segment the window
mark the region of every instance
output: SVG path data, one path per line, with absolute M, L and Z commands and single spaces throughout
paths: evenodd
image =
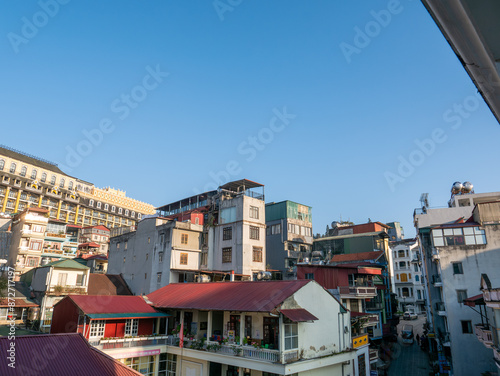
M 232 238 L 232 227 L 227 227 L 223 228 L 223 240 L 231 240 Z
M 463 302 L 467 297 L 467 290 L 456 290 L 457 294 L 457 299 L 458 303 L 463 303 Z
M 150 254 L 146 253 L 146 262 L 148 259 L 149 255 Z
M 145 273 L 145 279 L 147 279 L 147 273 Z
M 432 230 L 432 234 L 434 243 L 434 246 L 466 245 L 486 244 L 485 231 L 477 227 L 465 227 L 461 228 L 436 229 Z
M 51 177 L 50 183 L 51 185 L 55 185 L 56 183 L 56 177 L 57 176 L 53 175 Z
M 257 240 L 259 240 L 260 236 L 259 231 L 259 227 L 254 226 L 250 226 L 250 239 Z
M 37 171 L 36 169 L 32 169 L 31 178 L 31 179 L 35 180 L 37 176 Z
M 418 269 L 418 264 L 415 263 L 414 266 L 414 271 L 416 272 L 420 271 Z
M 120 250 L 120 243 L 118 242 L 116 246 L 118 250 L 119 248 Z
M 101 202 L 97 202 L 97 206 L 96 204 L 97 209 L 101 209 L 102 203 Z
M 281 232 L 281 224 L 276 224 L 271 226 L 271 235 L 280 234 Z
M 38 259 L 36 258 L 28 257 L 28 266 L 31 267 L 36 267 L 38 264 Z
M 163 353 L 159 355 L 159 371 L 158 375 L 161 376 L 176 376 L 176 369 L 177 355 L 168 353 Z
M 401 282 L 407 282 L 408 280 L 407 274 L 405 273 L 401 273 L 400 276 Z
M 124 250 L 127 250 L 128 248 L 128 241 L 125 241 L 124 246 Z M 104 242 L 105 240 L 106 242 L 106 238 L 104 237 L 102 237 Z
M 46 182 L 47 176 L 48 175 L 44 172 L 43 174 L 42 172 L 41 181 L 42 182 L 44 182 L 42 183 Z
M 188 243 L 188 234 L 181 234 L 181 244 L 187 245 Z
M 91 208 L 94 204 L 94 200 L 90 200 L 89 202 L 89 206 L 91 206 Z
M 138 319 L 127 319 L 126 321 L 125 332 L 125 336 L 137 336 L 138 334 Z
M 60 188 L 64 188 L 65 183 L 65 179 L 63 178 L 60 179 L 60 185 L 59 183 Z
M 402 261 L 400 261 L 399 264 L 399 268 L 401 269 L 405 269 L 406 267 L 406 262 Z
M 415 281 L 418 282 L 419 282 L 419 276 L 417 275 L 415 275 Z
M 125 216 L 129 216 L 129 211 L 127 208 L 125 211 Z
M 11 163 L 10 169 L 10 173 L 15 173 L 16 169 L 16 163 Z
M 262 256 L 263 250 L 262 252 L 262 247 L 253 247 L 253 262 L 262 262 Z
M 398 257 L 405 257 L 405 251 L 403 250 L 399 250 L 398 253 Z
M 464 334 L 468 334 L 472 333 L 472 326 L 471 321 L 467 320 L 463 320 L 465 321 L 461 321 L 462 327 L 462 333 Z
M 68 189 L 71 190 L 73 189 L 73 186 L 74 182 L 72 181 L 71 180 L 68 184 Z
M 305 273 L 305 279 L 312 280 L 314 280 L 314 273 Z
M 84 286 L 84 279 L 85 275 L 83 274 L 79 274 L 78 276 L 77 274 L 76 285 L 77 286 Z
M 162 273 L 160 272 L 158 273 L 157 274 L 157 284 L 160 284 L 161 282 Z
M 132 211 L 131 213 L 131 217 L 134 217 L 135 215 L 135 211 Z
M 0 170 L 3 170 L 5 165 L 5 161 L 4 159 L 0 159 Z
M 162 263 L 163 259 L 163 252 L 159 252 L 158 255 L 158 262 L 161 263 Z
M 298 324 L 296 323 L 291 323 L 289 324 L 284 324 L 285 332 L 285 337 L 284 335 L 285 341 L 285 350 L 296 349 L 298 348 Z
M 93 320 L 91 321 L 90 330 L 90 338 L 102 338 L 104 335 L 105 324 L 105 320 Z
M 123 209 L 121 208 L 118 209 L 118 214 L 122 215 L 121 214 L 123 213 Z
M 250 212 L 249 214 L 250 218 L 257 219 L 259 219 L 259 208 L 254 206 L 250 206 Z
M 104 210 L 108 210 L 109 209 L 109 205 L 107 204 L 104 205 Z
M 116 211 L 116 207 L 114 206 L 112 206 L 111 209 L 112 212 L 115 212 Z
M 188 263 L 188 254 L 186 253 L 181 253 L 180 256 L 180 265 L 187 265 Z
M 455 262 L 457 263 L 452 263 L 453 267 L 453 274 L 463 274 L 463 267 L 461 262 Z
M 222 248 L 222 263 L 231 263 L 232 261 L 232 247 Z
M 126 261 L 126 257 L 123 258 L 123 263 L 127 262 Z
M 417 290 L 417 299 L 419 300 L 423 299 L 422 298 L 421 290 Z

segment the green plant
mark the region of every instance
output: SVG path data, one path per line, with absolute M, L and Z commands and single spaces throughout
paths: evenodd
M 234 346 L 233 349 L 234 354 L 238 356 L 239 355 L 241 354 L 242 350 L 242 348 L 240 347 Z
M 249 342 L 247 337 L 243 338 L 243 343 L 244 345 L 248 345 L 248 341 Z
M 209 351 L 213 351 L 215 352 L 221 349 L 221 345 L 219 344 L 211 344 L 207 345 L 207 347 L 208 352 Z

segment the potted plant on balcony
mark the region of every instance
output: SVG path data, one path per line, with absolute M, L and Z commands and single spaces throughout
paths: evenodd
M 234 354 L 237 356 L 241 356 L 242 352 L 242 348 L 238 346 L 234 346 L 233 349 Z

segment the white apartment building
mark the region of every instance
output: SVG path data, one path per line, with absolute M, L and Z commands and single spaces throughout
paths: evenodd
M 480 321 L 478 315 L 464 304 L 464 299 L 480 293 L 479 279 L 482 273 L 488 274 L 492 279 L 492 285 L 500 285 L 500 239 L 497 228 L 500 223 L 500 192 L 478 194 L 456 191 L 449 203 L 449 207 L 442 209 L 431 209 L 427 208 L 417 209 L 414 214 L 414 221 L 420 246 L 423 273 L 427 291 L 427 314 L 430 327 L 430 333 L 435 335 L 432 350 L 445 357 L 452 365 L 452 371 L 455 376 L 466 376 L 488 371 L 495 372 L 496 368 L 490 351 L 476 341 L 472 341 L 474 335 L 473 326 Z
M 398 303 L 398 307 L 401 312 L 412 311 L 416 313 L 425 313 L 425 286 L 422 274 L 420 256 L 417 239 L 404 239 L 400 241 L 390 242 L 390 250 L 393 274 L 391 280 L 393 287 L 393 292 L 397 294 Z

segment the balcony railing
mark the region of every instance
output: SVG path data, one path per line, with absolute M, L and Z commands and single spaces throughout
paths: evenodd
M 489 327 L 485 325 L 484 325 L 479 324 L 475 325 L 475 333 L 479 341 L 481 341 L 486 347 L 491 348 L 493 345 L 493 339 L 492 332 Z
M 93 346 L 99 349 L 103 350 L 119 348 L 142 347 L 148 346 L 167 345 L 173 345 L 174 341 L 172 336 L 152 336 L 148 337 L 143 337 L 123 338 L 109 339 L 105 340 L 103 339 L 95 341 L 88 342 Z
M 64 295 L 72 293 L 79 294 L 86 294 L 86 291 L 87 287 L 85 286 L 50 286 L 47 292 L 49 294 L 59 294 Z
M 442 316 L 446 316 L 446 308 L 445 304 L 441 302 L 437 302 L 436 304 L 435 302 L 435 308 L 438 314 L 438 315 Z
M 340 295 L 350 295 L 364 297 L 375 297 L 377 294 L 377 288 L 375 287 L 361 286 L 340 286 L 338 287 Z

